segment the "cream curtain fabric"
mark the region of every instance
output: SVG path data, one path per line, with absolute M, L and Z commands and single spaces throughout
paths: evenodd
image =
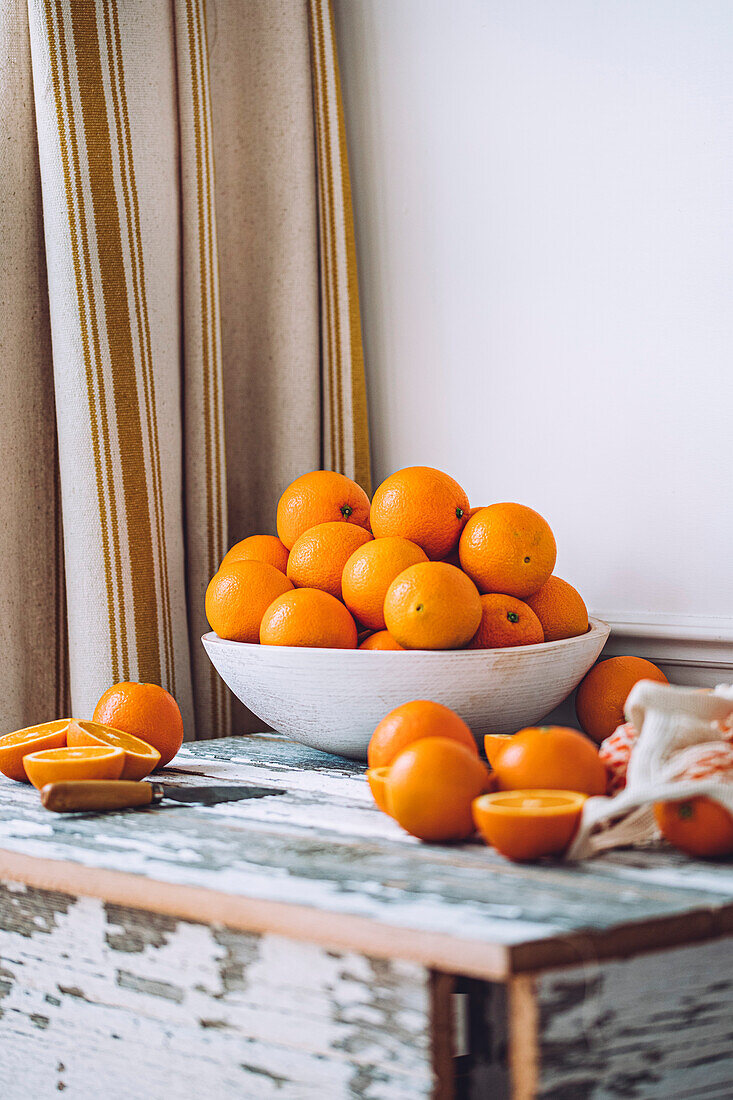
M 8 110 L 10 141 L 1 153 L 2 188 L 15 199 L 2 213 L 6 309 L 1 425 L 6 477 L 0 491 L 0 537 L 8 566 L 0 576 L 0 606 L 7 650 L 18 657 L 2 667 L 2 726 L 10 729 L 64 711 L 67 643 L 72 711 L 87 717 L 104 688 L 119 679 L 154 680 L 172 691 L 181 705 L 188 736 L 224 735 L 230 728 L 229 701 L 200 647 L 205 587 L 230 541 L 273 528 L 276 496 L 294 475 L 323 464 L 368 482 L 368 440 L 351 205 L 331 10 L 326 0 L 223 0 L 204 8 L 203 0 L 32 0 L 3 10 L 3 110 Z

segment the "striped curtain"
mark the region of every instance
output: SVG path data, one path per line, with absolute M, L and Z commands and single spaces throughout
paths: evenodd
M 154 681 L 171 690 L 181 706 L 188 736 L 221 736 L 230 731 L 230 701 L 202 651 L 204 590 L 229 543 L 250 533 L 273 530 L 276 498 L 292 477 L 323 464 L 369 484 L 366 403 L 350 188 L 332 14 L 328 0 L 210 0 L 208 12 L 202 0 L 61 0 L 14 0 L 0 15 L 0 38 L 13 52 L 2 63 L 12 149 L 0 159 L 3 193 L 13 193 L 13 216 L 29 229 L 13 240 L 11 227 L 0 222 L 22 284 L 8 284 L 11 318 L 0 414 L 10 473 L 0 491 L 0 535 L 13 568 L 0 579 L 0 605 L 9 642 L 17 638 L 18 660 L 1 673 L 5 729 L 41 720 L 67 709 L 88 717 L 104 688 L 123 679 Z M 13 521 L 21 508 L 30 514 L 26 525 Z

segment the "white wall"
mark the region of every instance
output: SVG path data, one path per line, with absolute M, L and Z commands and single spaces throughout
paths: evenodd
M 733 9 L 731 0 L 336 0 L 336 14 L 355 202 L 375 473 L 378 479 L 406 464 L 432 464 L 454 473 L 476 505 L 510 498 L 534 506 L 549 519 L 559 542 L 558 573 L 577 585 L 592 608 L 619 623 L 619 648 L 704 665 L 719 680 L 733 653 Z

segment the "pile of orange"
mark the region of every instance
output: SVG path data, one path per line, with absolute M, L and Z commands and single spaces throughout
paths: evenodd
M 284 490 L 276 509 L 277 535 L 256 534 L 244 539 L 230 549 L 206 590 L 206 618 L 218 636 L 234 641 L 275 645 L 392 650 L 482 648 L 530 645 L 572 637 L 588 631 L 587 609 L 576 589 L 553 574 L 557 544 L 548 523 L 535 510 L 517 503 L 499 503 L 472 509 L 466 493 L 452 477 L 431 467 L 415 466 L 394 473 L 378 487 L 371 502 L 362 488 L 343 474 L 320 470 L 302 475 Z
M 577 829 L 585 798 L 606 793 L 606 770 L 595 745 L 578 731 L 562 727 L 527 728 L 514 735 L 486 737 L 485 744 L 489 767 L 480 759 L 476 741 L 467 724 L 451 709 L 428 700 L 415 700 L 394 709 L 377 726 L 369 743 L 367 777 L 376 804 L 408 832 L 423 841 L 442 842 L 466 840 L 478 829 L 486 841 L 507 858 L 522 861 L 563 854 Z
M 98 702 L 91 721 L 63 718 L 23 729 L 0 737 L 0 773 L 15 781 L 32 783 L 39 790 L 49 783 L 71 780 L 141 780 L 152 771 L 169 763 L 179 750 L 183 740 L 183 722 L 177 703 L 171 695 L 158 685 L 124 682 L 107 689 Z

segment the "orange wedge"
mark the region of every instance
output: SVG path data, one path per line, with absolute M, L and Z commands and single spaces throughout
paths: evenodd
M 578 792 L 536 789 L 526 789 L 478 796 L 472 804 L 474 820 L 486 842 L 506 857 L 515 861 L 530 861 L 546 856 L 559 856 L 567 849 L 577 829 L 587 795 Z
M 369 786 L 375 802 L 379 809 L 385 813 L 389 814 L 389 810 L 387 804 L 387 782 L 390 769 L 388 766 L 380 766 L 380 767 L 368 769 L 366 774 Z
M 31 753 L 24 758 L 25 770 L 32 784 L 39 790 L 47 784 L 64 781 L 89 780 L 118 780 L 121 776 L 125 761 L 125 754 L 122 749 L 104 745 L 89 745 L 83 746 L 50 749 Z
M 125 760 L 121 778 L 125 780 L 142 780 L 156 767 L 160 760 L 160 754 L 157 749 L 141 739 L 112 727 L 92 721 L 79 721 L 72 723 L 69 729 L 67 741 L 69 746 L 91 745 L 108 745 L 124 750 Z
M 11 779 L 22 782 L 29 782 L 23 764 L 23 758 L 32 752 L 62 747 L 67 744 L 67 729 L 71 720 L 66 718 L 33 726 L 10 733 L 0 738 L 0 772 Z
M 484 736 L 484 748 L 488 763 L 492 766 L 492 758 L 500 750 L 508 744 L 513 735 L 509 734 L 488 734 Z

